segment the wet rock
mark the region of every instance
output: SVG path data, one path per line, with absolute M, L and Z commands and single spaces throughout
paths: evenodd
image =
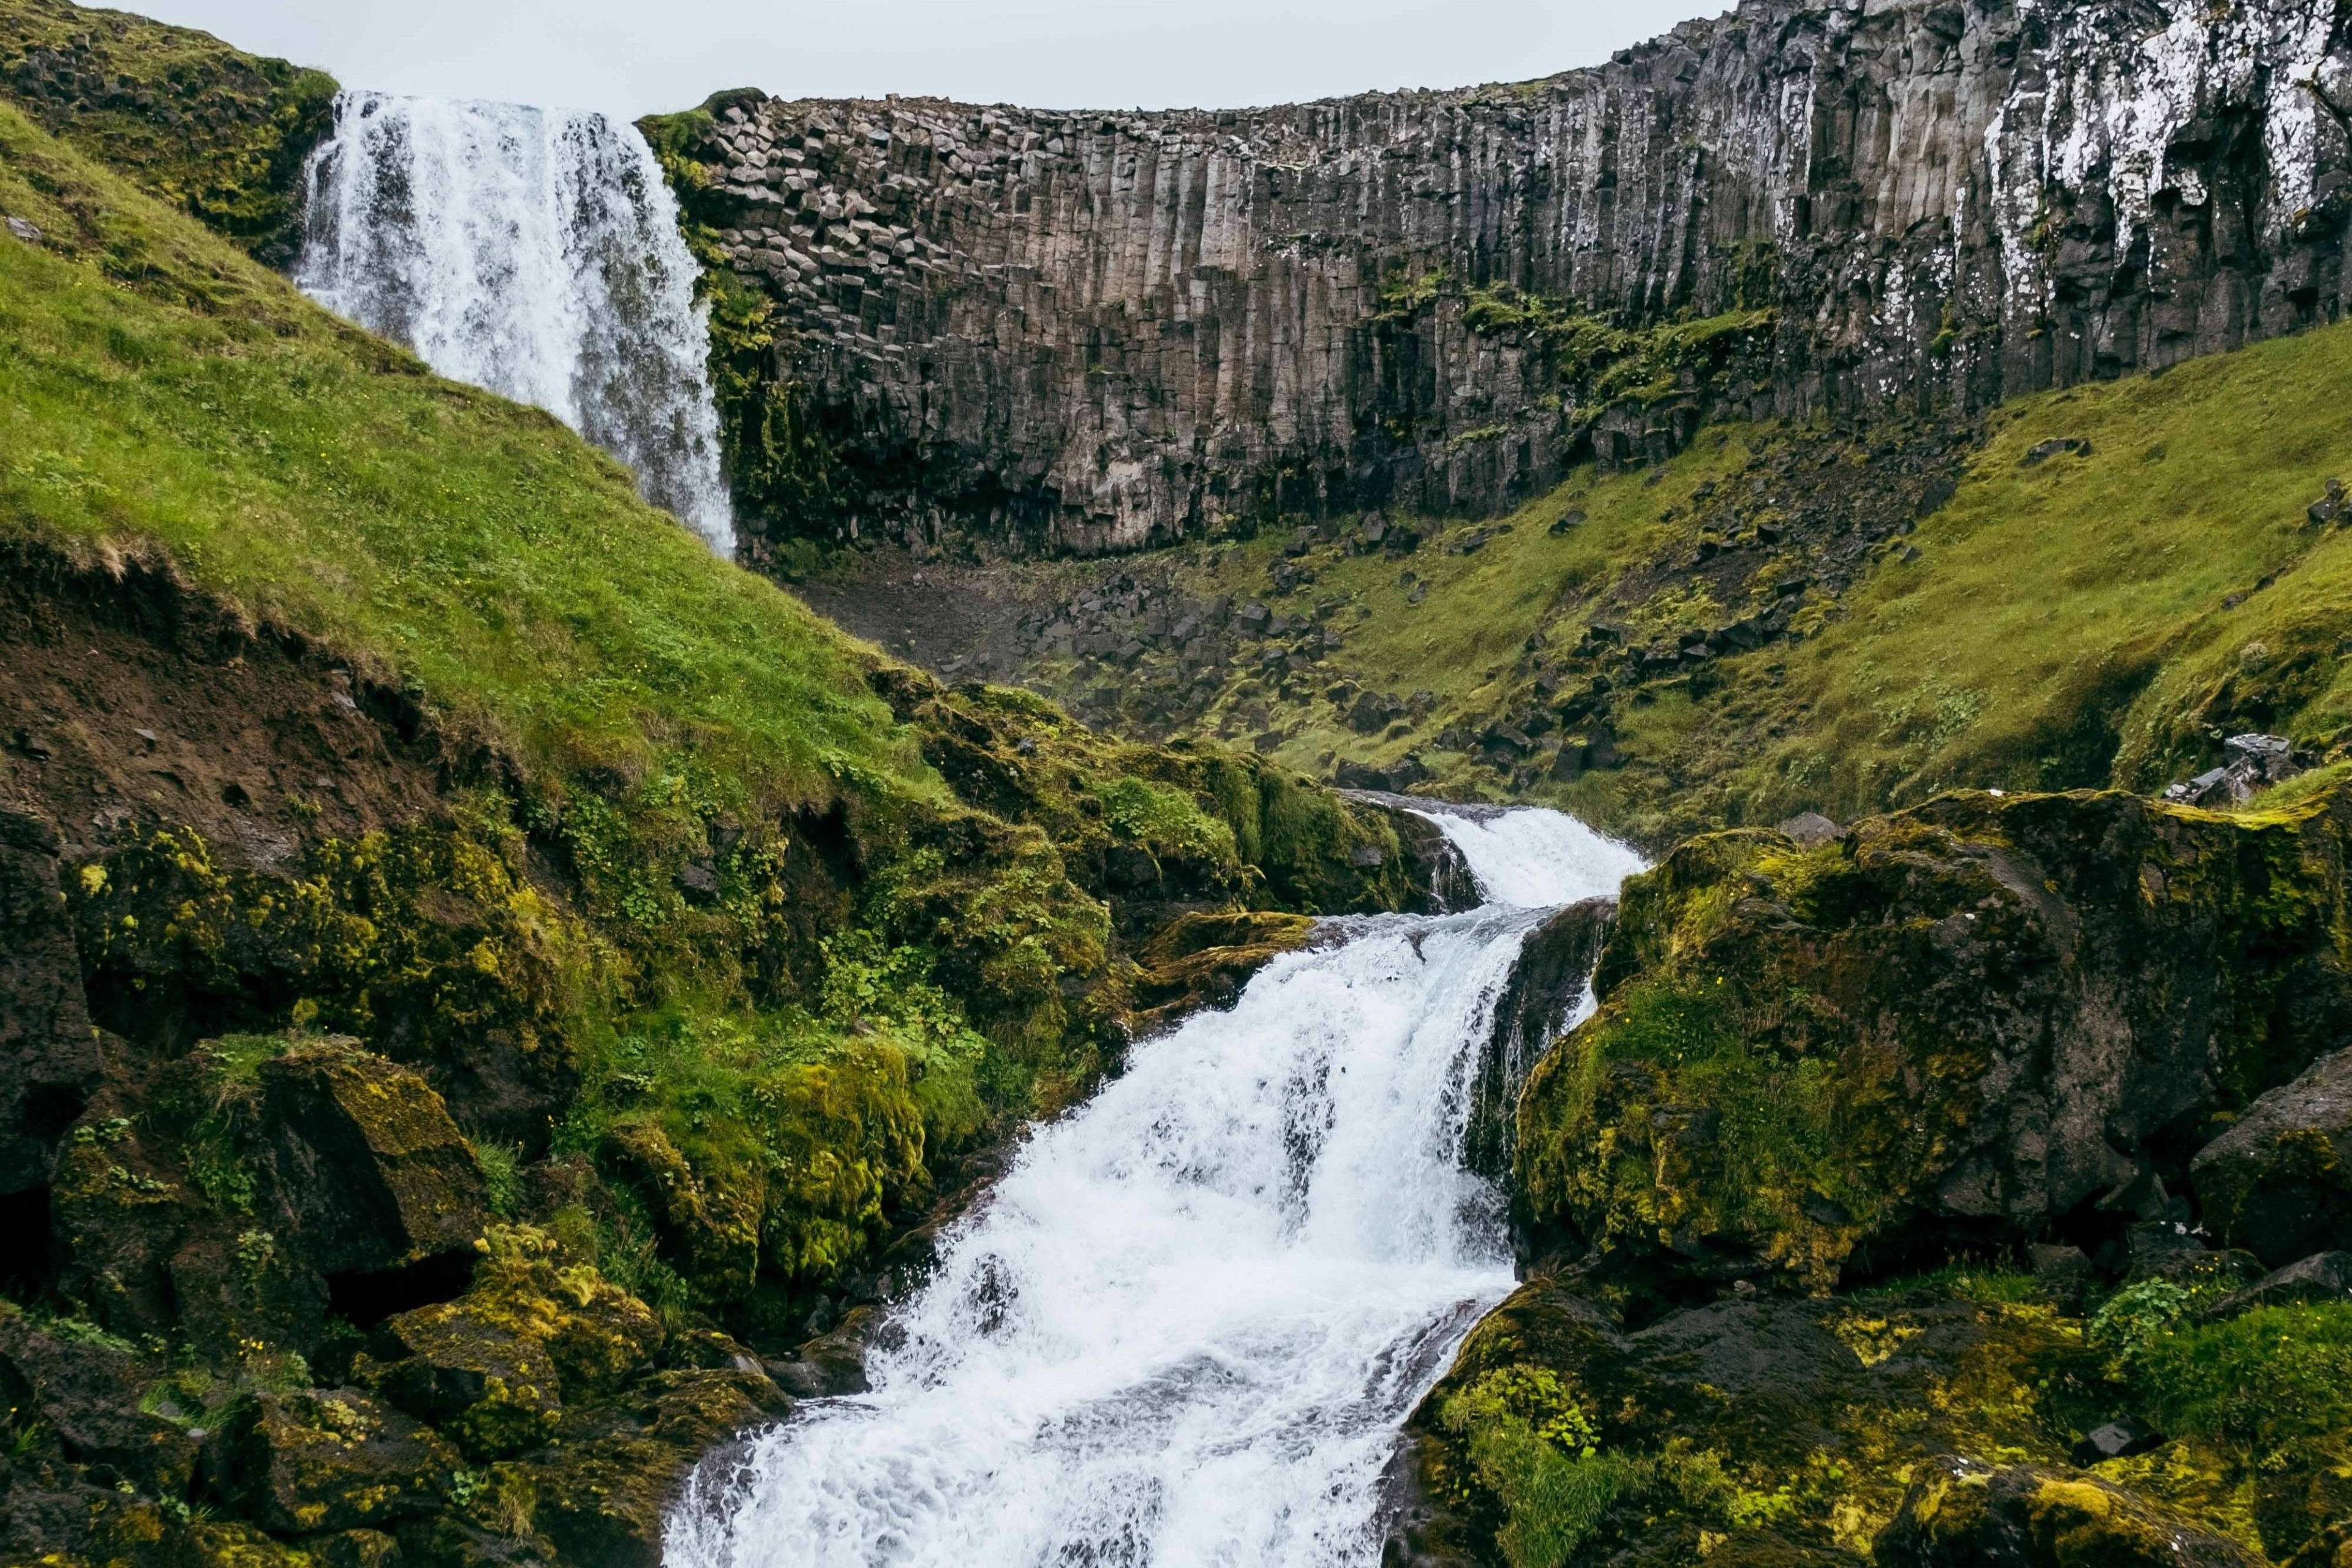
M 567 1415 L 561 1443 L 515 1462 L 534 1500 L 532 1524 L 552 1542 L 566 1568 L 660 1568 L 664 1524 L 688 1471 L 711 1447 L 791 1411 L 791 1399 L 761 1373 L 688 1369 L 650 1374 L 617 1401 Z
M 457 1452 L 427 1427 L 356 1388 L 247 1394 L 229 1412 L 205 1448 L 207 1483 L 224 1501 L 273 1531 L 303 1533 L 382 1527 L 429 1514 L 441 1506 L 460 1462 Z
M 826 1397 L 866 1392 L 868 1385 L 865 1367 L 866 1352 L 883 1324 L 881 1308 L 869 1305 L 852 1308 L 832 1330 L 800 1345 L 793 1361 L 783 1364 L 776 1380 L 784 1391 L 795 1398 Z
M 2326 483 L 2323 495 L 2307 509 L 2307 521 L 2315 527 L 2352 521 L 2352 499 L 2347 499 L 2346 487 L 2342 479 L 2331 478 Z
M 2094 1563 L 2106 1568 L 2261 1568 L 2261 1559 L 2236 1542 L 2088 1473 L 2062 1467 L 2021 1465 L 1997 1468 L 1948 1454 L 1921 1468 L 1896 1514 L 1874 1543 L 1874 1558 L 1885 1568 L 2069 1568 Z
M 259 1068 L 267 1160 L 261 1177 L 266 1209 L 275 1214 L 278 1233 L 295 1241 L 312 1266 L 327 1277 L 444 1267 L 461 1282 L 488 1215 L 486 1191 L 478 1163 L 438 1095 L 415 1072 L 345 1043 L 331 1042 L 292 1049 Z
M 1472 1108 L 1464 1138 L 1464 1160 L 1470 1169 L 1498 1181 L 1508 1177 L 1515 1141 L 1514 1118 L 1519 1092 L 1529 1072 L 1565 1028 L 1572 1012 L 1585 997 L 1591 974 L 1615 921 L 1616 900 L 1600 897 L 1561 909 L 1526 938 L 1507 985 L 1496 1002 L 1492 1029 L 1479 1054 L 1472 1084 Z
M 2209 1228 L 2227 1242 L 2245 1247 L 2274 1268 L 2316 1252 L 2352 1247 L 2352 1049 L 2324 1057 L 2295 1079 L 2256 1099 L 2235 1125 L 2194 1155 L 2190 1171 Z
M 1196 912 L 1184 913 L 1158 933 L 1135 955 L 1141 969 L 1132 991 L 1137 1008 L 1131 1027 L 1138 1036 L 1160 1032 L 1198 1010 L 1231 1007 L 1250 977 L 1276 956 L 1305 945 L 1313 937 L 1315 922 L 1308 917 L 1271 911 Z

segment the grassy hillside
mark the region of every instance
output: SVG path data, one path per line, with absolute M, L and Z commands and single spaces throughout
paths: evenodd
M 434 377 L 414 357 L 338 321 L 220 241 L 144 204 L 131 188 L 0 108 L 0 207 L 41 227 L 43 243 L 0 247 L 0 432 L 9 455 L 0 486 L 10 525 L 86 544 L 146 539 L 164 546 L 199 583 L 235 595 L 257 617 L 294 626 L 416 682 L 449 721 L 479 728 L 525 756 L 640 770 L 661 746 L 686 746 L 760 795 L 811 799 L 855 770 L 908 784 L 921 771 L 879 702 L 863 692 L 858 652 L 782 593 L 715 560 L 698 540 L 637 500 L 627 476 L 547 416 Z
M 1916 802 L 1948 786 L 2156 788 L 2210 763 L 2227 733 L 2277 730 L 2326 755 L 2348 720 L 2338 646 L 2352 630 L 2352 542 L 2307 514 L 2331 478 L 2352 477 L 2352 326 L 2338 325 L 2144 377 L 2020 399 L 1979 426 L 1945 418 L 1864 427 L 1718 426 L 1665 466 L 1578 476 L 1508 517 L 1482 522 L 1413 521 L 1427 539 L 1412 554 L 1364 549 L 1353 521 L 1316 531 L 1303 552 L 1290 531 L 1187 547 L 1118 569 L 1170 582 L 1177 595 L 1262 603 L 1292 624 L 1245 646 L 1192 731 L 1250 740 L 1298 769 L 1420 767 L 1435 793 L 1555 801 L 1656 845 L 1707 826 L 1775 821 L 1802 808 L 1843 816 Z M 1066 658 L 1032 661 L 1027 677 L 1102 721 L 1138 724 L 1173 661 L 1148 653 L 1131 668 Z M 1098 564 L 1040 568 L 1032 596 L 1054 604 L 1106 576 Z M 1752 648 L 1718 640 L 1704 658 L 1677 656 L 1685 642 L 1746 623 L 1764 630 Z M 1388 700 L 1392 721 L 1365 734 L 1349 721 L 1364 692 Z M 1590 768 L 1588 743 L 1604 728 L 1621 761 Z M 1297 654 L 1289 671 L 1265 672 L 1260 654 L 1281 646 Z M 1310 579 L 1285 595 L 1274 573 L 1286 561 Z
M 129 13 L 80 7 L 63 0 L 0 0 L 0 89 L 46 128 L 133 174 L 149 192 L 205 222 L 272 265 L 283 265 L 294 256 L 299 213 L 294 195 L 303 160 L 327 127 L 336 83 L 324 73 L 246 54 L 205 33 L 168 26 Z

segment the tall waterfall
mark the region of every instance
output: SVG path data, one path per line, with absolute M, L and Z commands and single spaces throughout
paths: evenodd
M 1471 1073 L 1524 939 L 1555 905 L 1613 890 L 1638 858 L 1556 812 L 1435 817 L 1462 849 L 1490 903 L 1465 915 L 1349 919 L 1339 944 L 1280 958 L 1254 979 L 1237 1005 L 1137 1047 L 1128 1074 L 1028 1143 L 986 1205 L 943 1240 L 940 1268 L 869 1360 L 870 1394 L 821 1402 L 699 1476 L 668 1529 L 669 1568 L 1025 1568 L 1034 1564 L 1366 1564 L 1378 1562 L 1377 1486 L 1402 1425 L 1472 1324 L 1513 1286 L 1499 1193 L 1461 1164 Z
M 680 236 L 676 202 L 641 135 L 594 114 L 352 92 L 337 99 L 335 129 L 310 163 L 305 242 L 295 281 L 315 300 L 372 331 L 410 345 L 438 373 L 543 408 L 635 470 L 646 498 L 682 519 L 722 553 L 732 552 L 733 530 L 707 363 L 708 336 L 692 292 L 698 268 Z

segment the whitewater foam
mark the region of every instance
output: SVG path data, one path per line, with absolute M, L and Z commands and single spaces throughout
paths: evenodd
M 803 1568 L 1068 1563 L 1336 1565 L 1376 1563 L 1378 1481 L 1404 1418 L 1445 1367 L 1464 1333 L 1513 1286 L 1498 1193 L 1460 1162 L 1472 1070 L 1523 941 L 1556 904 L 1612 891 L 1638 858 L 1556 813 L 1527 811 L 1470 818 L 1434 813 L 1494 902 L 1466 914 L 1346 920 L 1337 943 L 1275 960 L 1228 1013 L 1204 1015 L 1134 1050 L 1128 1073 L 1027 1144 L 984 1207 L 949 1232 L 933 1279 L 899 1310 L 869 1361 L 870 1394 L 818 1403 L 699 1474 L 670 1524 L 666 1556 L 672 1568 Z
M 732 553 L 733 528 L 708 369 L 708 331 L 693 293 L 698 268 L 682 238 L 675 199 L 642 136 L 597 114 L 347 91 L 337 98 L 334 129 L 308 165 L 304 247 L 294 278 L 308 295 L 366 328 L 410 346 L 438 373 L 544 409 L 632 468 L 647 500 L 672 511 L 723 553 Z

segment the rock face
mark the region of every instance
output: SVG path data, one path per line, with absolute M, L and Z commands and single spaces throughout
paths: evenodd
M 1421 511 L 1486 510 L 1548 483 L 1588 447 L 1607 462 L 1669 453 L 1709 409 L 1766 415 L 1962 405 L 2173 362 L 2331 318 L 2341 309 L 2348 63 L 2332 5 L 2266 0 L 2220 9 L 2178 1 L 1833 5 L 1753 0 L 1587 68 L 1507 89 L 1384 94 L 1243 112 L 1053 113 L 918 100 L 781 102 L 744 91 L 712 100 L 712 119 L 650 122 L 722 264 L 773 298 L 792 335 L 762 375 L 807 389 L 784 425 L 822 438 L 768 529 L 932 534 L 950 522 L 1013 543 L 1082 551 L 1131 549 L 1257 516 L 1396 504 Z
M 1615 918 L 1616 900 L 1599 897 L 1559 910 L 1528 937 L 1507 984 L 1496 1002 L 1492 1033 L 1480 1057 L 1472 1087 L 1473 1107 L 1465 1139 L 1465 1162 L 1471 1169 L 1498 1181 L 1507 1177 L 1512 1159 L 1514 1111 L 1520 1091 L 1538 1059 L 1562 1030 L 1581 1000 Z
M 2335 922 L 2346 847 L 2332 800 L 2273 817 L 2221 818 L 2116 794 L 1947 796 L 1809 849 L 1777 833 L 1736 832 L 1692 839 L 1624 889 L 1622 916 L 1594 976 L 1601 1009 L 1537 1067 L 1519 1102 L 1514 1200 L 1532 1251 L 1598 1249 L 1715 1279 L 1785 1270 L 1818 1289 L 1834 1281 L 1857 1252 L 1874 1271 L 1898 1265 L 1908 1248 L 2041 1239 L 2054 1226 L 2118 1248 L 2137 1221 L 2151 1245 L 2186 1220 L 2187 1154 L 2210 1135 L 2209 1117 L 2255 1102 L 2232 1139 L 2263 1140 L 2267 1106 L 2312 1101 L 2294 1089 L 2255 1101 L 2341 1039 L 2352 997 Z M 2215 1216 L 2219 1148 L 2199 1157 L 2198 1190 Z M 2317 1248 L 2298 1237 L 2264 1255 L 2275 1265 Z
M 2245 1247 L 2275 1268 L 2325 1248 L 2352 1245 L 2352 1049 L 2324 1058 L 2297 1079 L 2260 1097 L 2234 1126 L 2196 1154 L 2191 1170 L 2210 1228 L 2226 1242 Z
M 58 841 L 46 822 L 23 812 L 0 809 L 0 1196 L 47 1184 L 49 1156 L 57 1139 L 80 1112 L 100 1076 L 100 1057 L 83 992 L 79 956 L 58 879 Z

